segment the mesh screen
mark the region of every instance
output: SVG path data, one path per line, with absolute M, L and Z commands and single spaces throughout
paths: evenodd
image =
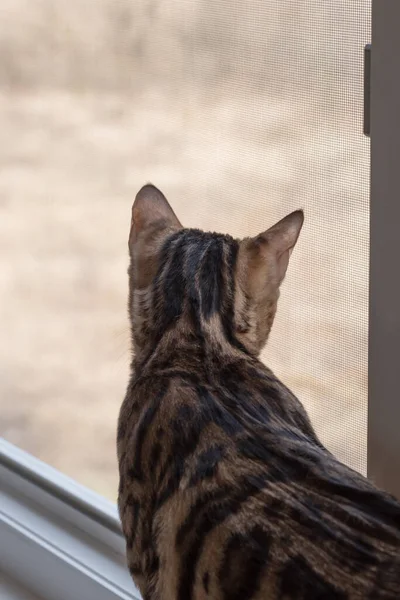
M 366 472 L 369 146 L 362 132 L 362 61 L 364 44 L 370 41 L 370 0 L 254 0 L 250 3 L 227 0 L 137 0 L 3 0 L 0 36 L 0 126 L 3 142 L 0 146 L 0 306 L 3 334 L 0 344 L 1 435 L 112 498 L 116 498 L 115 423 L 127 380 L 129 357 L 126 300 L 127 241 L 131 202 L 138 188 L 148 179 L 163 189 L 183 224 L 243 236 L 257 234 L 294 209 L 305 208 L 305 225 L 289 267 L 271 337 L 262 358 L 304 402 L 323 441 L 341 459 L 362 472 Z

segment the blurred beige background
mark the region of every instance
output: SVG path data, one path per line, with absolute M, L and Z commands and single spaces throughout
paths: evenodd
M 240 0 L 1 0 L 0 17 L 0 435 L 114 500 L 116 496 L 115 426 L 127 382 L 130 353 L 126 307 L 127 285 L 127 243 L 132 199 L 140 186 L 149 180 L 163 189 L 184 224 L 243 236 L 258 233 L 295 208 L 306 208 L 306 223 L 288 271 L 273 332 L 263 358 L 304 401 L 323 440 L 335 454 L 360 471 L 366 472 L 369 146 L 362 132 L 362 57 L 364 44 L 370 41 L 370 0 L 317 0 Z

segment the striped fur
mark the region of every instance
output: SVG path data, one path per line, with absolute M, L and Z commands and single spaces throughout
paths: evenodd
M 300 401 L 257 359 L 272 326 L 281 283 L 304 217 L 297 211 L 257 238 L 238 241 L 228 236 L 183 228 L 159 190 L 145 185 L 134 202 L 130 240 L 129 307 L 134 353 L 131 377 L 118 422 L 118 453 L 120 474 L 119 503 L 130 571 L 145 600 L 258 600 L 291 599 L 306 600 L 400 599 L 400 503 L 334 458 L 319 441 Z

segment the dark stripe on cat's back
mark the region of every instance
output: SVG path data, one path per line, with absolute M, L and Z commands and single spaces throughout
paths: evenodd
M 244 428 L 237 416 L 227 409 L 211 391 L 205 385 L 196 385 L 196 391 L 200 408 L 202 413 L 204 413 L 204 418 L 209 422 L 211 421 L 221 429 L 229 436 L 233 436 L 243 431 Z
M 228 342 L 246 354 L 248 354 L 248 352 L 244 345 L 236 338 L 234 326 L 234 311 L 235 289 L 235 275 L 239 245 L 237 241 L 232 239 L 225 246 L 226 263 L 225 276 L 226 281 L 224 286 L 227 291 L 224 296 L 223 307 L 221 311 L 221 320 L 224 334 Z
M 207 320 L 214 314 L 220 311 L 224 284 L 222 269 L 223 269 L 223 243 L 221 239 L 215 238 L 211 243 L 207 250 L 203 259 L 199 280 L 199 286 L 202 300 L 201 304 L 202 314 L 203 318 Z
M 185 279 L 186 291 L 189 302 L 189 314 L 195 334 L 200 345 L 199 350 L 203 360 L 205 356 L 205 340 L 201 320 L 201 300 L 200 291 L 196 279 L 200 264 L 207 250 L 207 245 L 198 243 L 198 239 L 194 238 L 192 242 L 187 248 L 185 260 Z
M 209 572 L 205 572 L 202 579 L 203 583 L 203 586 L 206 593 L 208 596 L 209 590 L 209 581 L 210 577 L 209 576 Z
M 268 562 L 271 543 L 270 535 L 258 525 L 245 534 L 235 534 L 231 536 L 224 551 L 222 562 L 219 570 L 218 577 L 223 595 L 223 600 L 250 600 L 259 590 L 260 581 Z
M 180 238 L 176 239 L 172 257 L 164 273 L 161 269 L 160 276 L 160 280 L 156 282 L 154 289 L 155 293 L 160 293 L 162 288 L 162 298 L 158 299 L 158 303 L 162 309 L 162 322 L 159 330 L 163 332 L 167 329 L 181 316 L 183 311 L 185 282 L 182 267 L 184 261 L 186 242 L 185 236 L 181 236 Z M 168 240 L 169 244 L 164 251 L 171 250 L 171 245 L 174 240 Z
M 214 445 L 199 454 L 197 458 L 196 465 L 189 482 L 189 486 L 194 486 L 199 484 L 206 479 L 209 479 L 215 475 L 218 465 L 224 456 L 224 450 L 222 446 L 218 445 Z
M 301 555 L 289 559 L 280 572 L 280 589 L 277 597 L 282 598 L 303 598 L 309 600 L 348 600 L 348 595 L 338 590 L 312 569 Z
M 159 510 L 164 504 L 178 490 L 181 479 L 184 473 L 184 467 L 186 459 L 195 453 L 201 436 L 205 428 L 211 421 L 211 414 L 201 406 L 196 408 L 190 404 L 182 404 L 169 423 L 169 430 L 172 437 L 168 456 L 165 462 L 159 478 L 158 489 L 158 497 L 155 509 Z
M 245 475 L 241 477 L 237 483 L 237 488 L 234 492 L 231 485 L 225 485 L 217 488 L 211 492 L 207 491 L 200 494 L 183 522 L 177 531 L 175 543 L 177 549 L 181 551 L 187 538 L 195 531 L 196 525 L 203 517 L 203 512 L 208 512 L 209 508 L 222 503 L 228 505 L 228 517 L 229 515 L 229 506 L 236 506 L 249 498 L 254 494 L 259 492 L 267 487 L 270 480 L 269 473 L 266 472 L 259 475 Z
M 138 500 L 134 498 L 132 494 L 130 494 L 126 502 L 128 509 L 132 511 L 132 523 L 130 531 L 126 533 L 127 548 L 132 549 L 136 535 L 137 531 L 139 515 L 140 505 Z
M 171 259 L 171 253 L 173 254 L 177 245 L 179 242 L 184 243 L 185 237 L 185 233 L 182 231 L 178 231 L 167 238 L 163 244 L 160 251 L 160 256 L 158 262 L 158 267 L 157 272 L 154 279 L 153 285 L 153 289 L 158 287 L 163 278 L 165 272 L 168 264 Z
M 168 380 L 161 380 L 161 388 L 155 396 L 150 402 L 143 416 L 140 421 L 137 429 L 135 445 L 133 455 L 133 463 L 132 468 L 129 469 L 128 473 L 130 477 L 139 480 L 143 480 L 143 468 L 142 449 L 151 424 L 154 420 L 160 406 L 162 400 L 166 394 L 169 388 L 169 384 Z
M 172 437 L 170 450 L 159 478 L 159 492 L 157 504 L 157 511 L 178 490 L 180 481 L 184 472 L 184 464 L 188 457 L 195 453 L 201 435 L 209 424 L 213 423 L 222 429 L 225 433 L 231 437 L 241 432 L 243 428 L 239 422 L 223 407 L 205 386 L 198 385 L 193 387 L 196 392 L 198 402 L 195 408 L 189 404 L 183 404 L 170 421 L 169 428 Z M 198 456 L 197 465 L 191 479 L 190 486 L 203 478 L 211 477 L 223 456 L 223 447 L 214 446 Z
M 191 510 L 187 518 L 177 533 L 176 542 L 178 546 L 182 543 L 181 554 L 181 561 L 177 600 L 192 600 L 196 573 L 205 542 L 213 530 L 233 515 L 237 514 L 250 498 L 263 489 L 268 483 L 269 476 L 266 474 L 258 476 L 249 476 L 238 482 L 238 491 L 224 494 L 218 499 L 210 503 L 210 494 L 206 495 L 202 506 L 196 504 Z M 190 541 L 185 545 L 185 538 Z

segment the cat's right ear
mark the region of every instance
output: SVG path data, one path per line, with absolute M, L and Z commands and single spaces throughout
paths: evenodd
M 132 209 L 132 216 L 129 240 L 130 245 L 136 241 L 141 233 L 152 228 L 156 225 L 163 229 L 181 229 L 182 226 L 163 193 L 150 183 L 141 188 L 136 197 Z

